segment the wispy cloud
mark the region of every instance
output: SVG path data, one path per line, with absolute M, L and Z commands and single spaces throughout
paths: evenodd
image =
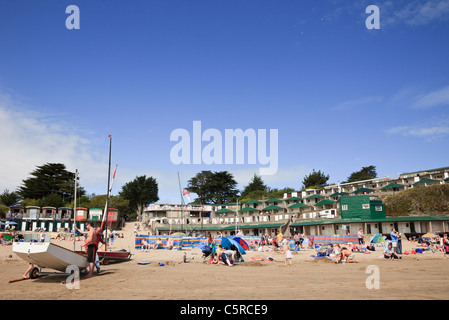
M 351 110 L 355 108 L 359 108 L 368 105 L 375 103 L 379 103 L 382 102 L 383 98 L 382 96 L 368 96 L 370 97 L 365 97 L 357 99 L 346 101 L 338 104 L 332 107 L 331 106 L 331 110 L 340 111 Z
M 449 0 L 428 0 L 424 1 L 420 0 L 415 0 L 411 1 L 385 1 L 381 6 L 381 12 L 382 26 L 388 26 L 398 24 L 403 24 L 411 26 L 418 26 L 427 25 L 431 23 L 447 20 L 449 20 Z
M 415 102 L 413 106 L 416 108 L 421 109 L 426 109 L 430 108 L 444 105 L 449 106 L 449 86 L 446 87 L 429 93 L 422 96 Z
M 406 137 L 424 138 L 427 141 L 431 141 L 442 138 L 449 135 L 449 119 L 442 117 L 441 119 L 437 120 L 428 121 L 427 123 L 423 123 L 406 126 L 399 126 L 388 129 L 386 131 L 387 134 L 396 135 L 400 135 Z

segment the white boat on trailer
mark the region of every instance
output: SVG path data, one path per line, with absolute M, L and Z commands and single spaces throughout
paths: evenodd
M 33 242 L 14 242 L 12 250 L 18 256 L 22 259 L 37 266 L 31 270 L 29 276 L 33 279 L 40 275 L 57 274 L 68 275 L 72 274 L 68 270 L 74 266 L 78 268 L 80 272 L 84 271 L 88 266 L 88 262 L 86 257 L 71 250 L 57 245 L 50 242 Z M 59 273 L 51 272 L 42 272 L 43 267 L 59 271 Z

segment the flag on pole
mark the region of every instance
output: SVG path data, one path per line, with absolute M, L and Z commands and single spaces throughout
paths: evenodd
M 184 189 L 183 191 L 189 202 L 190 203 L 191 202 L 190 197 L 190 195 L 187 189 Z

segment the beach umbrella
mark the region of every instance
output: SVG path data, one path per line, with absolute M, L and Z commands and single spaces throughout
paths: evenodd
M 11 234 L 3 233 L 0 237 L 5 239 L 9 241 L 13 240 L 12 239 L 12 235 Z
M 232 239 L 239 243 L 241 247 L 245 250 L 249 250 L 249 247 L 246 241 L 243 239 L 239 237 L 235 237 Z
M 246 254 L 245 250 L 242 247 L 238 242 L 228 237 L 223 237 L 221 243 L 222 247 L 226 249 L 231 249 L 231 246 L 234 245 L 238 250 L 241 254 Z

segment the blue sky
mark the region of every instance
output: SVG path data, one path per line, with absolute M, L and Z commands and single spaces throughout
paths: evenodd
M 232 171 L 241 188 L 247 184 L 252 175 L 259 172 L 260 165 L 173 165 L 170 159 L 171 132 L 179 127 L 191 132 L 193 121 L 201 121 L 203 130 L 212 128 L 224 133 L 224 129 L 278 129 L 278 174 L 263 177 L 269 186 L 300 188 L 303 177 L 314 169 L 330 174 L 329 182 L 337 183 L 364 166 L 375 165 L 379 176 L 395 177 L 404 172 L 448 166 L 449 111 L 449 0 L 367 1 L 194 1 L 101 1 L 21 0 L 0 2 L 0 149 L 3 154 L 0 161 L 0 190 L 16 188 L 36 166 L 48 162 L 63 162 L 71 170 L 79 169 L 82 184 L 88 193 L 105 194 L 107 177 L 108 134 L 113 136 L 113 163 L 119 166 L 113 192 L 117 193 L 122 185 L 138 175 L 154 176 L 159 182 L 161 202 L 180 202 L 177 175 L 179 171 L 183 188 L 191 177 L 201 170 Z M 373 4 L 380 8 L 380 30 L 367 30 L 365 8 Z M 76 4 L 80 11 L 80 30 L 67 30 L 65 7 Z

